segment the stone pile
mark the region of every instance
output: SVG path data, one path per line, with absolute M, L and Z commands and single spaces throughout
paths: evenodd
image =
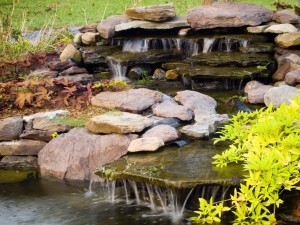
M 59 123 L 52 119 L 60 115 L 67 115 L 68 111 L 63 110 L 45 113 L 40 113 L 29 116 L 7 118 L 0 121 L 0 168 L 11 168 L 15 169 L 28 168 L 36 168 L 38 163 L 39 170 L 42 177 L 72 180 L 90 180 L 94 170 L 98 167 L 111 162 L 130 152 L 147 151 L 155 151 L 166 144 L 177 140 L 183 135 L 195 138 L 207 138 L 220 126 L 228 122 L 228 115 L 221 115 L 216 113 L 217 103 L 213 98 L 195 91 L 181 91 L 173 98 L 165 95 L 158 91 L 141 88 L 117 92 L 103 92 L 93 97 L 92 105 L 112 110 L 112 111 L 91 118 L 87 123 L 85 128 L 75 128 Z M 191 123 L 195 121 L 194 125 L 187 125 L 177 131 L 178 121 Z

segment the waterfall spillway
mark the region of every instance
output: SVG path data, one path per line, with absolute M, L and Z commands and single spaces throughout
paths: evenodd
M 212 49 L 214 42 L 215 44 L 216 38 L 204 38 L 203 43 L 203 48 L 202 53 L 209 53 Z
M 144 52 L 148 51 L 149 47 L 149 39 L 133 39 L 131 40 L 127 40 L 124 42 L 122 51 L 125 52 Z
M 127 66 L 122 65 L 121 61 L 112 57 L 107 57 L 107 59 L 108 65 L 110 69 L 112 74 L 113 74 L 113 79 L 116 80 L 126 80 L 126 78 Z

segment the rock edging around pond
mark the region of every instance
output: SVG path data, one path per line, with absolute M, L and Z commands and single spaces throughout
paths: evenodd
M 158 91 L 141 88 L 115 92 L 104 92 L 97 95 L 92 102 L 99 107 L 109 108 L 113 105 L 121 111 L 111 111 L 94 117 L 89 120 L 85 128 L 74 128 L 52 121 L 57 115 L 67 115 L 68 111 L 57 111 L 46 113 L 40 113 L 24 117 L 10 117 L 0 121 L 0 158 L 0 168 L 23 168 L 19 162 L 22 156 L 26 162 L 29 156 L 33 164 L 23 163 L 23 167 L 36 167 L 37 160 L 41 176 L 45 178 L 51 178 L 71 180 L 89 180 L 96 168 L 120 158 L 129 152 L 146 151 L 155 151 L 165 144 L 176 140 L 183 134 L 195 138 L 206 138 L 220 126 L 228 121 L 228 114 L 221 115 L 216 113 L 217 103 L 213 98 L 195 91 L 181 91 L 173 98 L 169 97 Z M 176 130 L 178 123 L 173 121 L 181 121 L 185 123 L 193 123 L 195 117 L 195 123 L 189 132 L 189 124 L 178 130 Z M 17 157 L 18 163 L 8 162 L 8 158 Z M 137 101 L 145 96 L 149 101 Z M 169 107 L 160 109 L 158 106 L 165 104 Z M 15 127 L 19 129 L 7 129 L 7 127 Z M 95 101 L 104 97 L 104 101 Z M 59 134 L 56 138 L 52 138 L 54 134 Z M 108 101 L 112 105 L 107 105 Z M 178 111 L 177 108 L 184 109 Z M 200 125 L 200 129 L 195 128 Z

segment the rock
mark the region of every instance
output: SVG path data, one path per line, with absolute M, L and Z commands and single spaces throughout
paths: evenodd
M 168 4 L 160 5 L 131 8 L 126 9 L 125 12 L 128 17 L 132 19 L 143 20 L 158 22 L 165 21 L 172 19 L 176 15 L 173 3 Z
M 64 76 L 59 76 L 55 79 L 63 79 L 69 81 L 75 82 L 86 83 L 93 82 L 94 80 L 94 78 L 93 74 L 88 74 L 84 73 L 86 74 L 79 74 Z
M 247 3 L 239 3 L 217 2 L 211 5 L 200 6 L 193 8 L 188 11 L 187 20 L 191 27 L 195 29 L 206 29 L 220 27 L 233 27 L 252 26 L 256 26 L 262 24 L 262 23 L 271 21 L 273 16 L 273 12 L 261 6 L 253 4 Z
M 128 148 L 128 152 L 132 152 L 149 151 L 154 151 L 158 150 L 159 147 L 164 146 L 164 142 L 161 138 L 155 137 L 147 137 L 145 138 L 140 138 L 133 140 L 130 144 Z
M 155 70 L 152 76 L 153 79 L 156 80 L 161 80 L 165 79 L 166 76 L 166 72 L 162 69 L 159 68 Z
M 278 82 L 274 83 L 274 87 L 278 87 L 284 85 L 288 85 L 283 81 L 276 81 Z
M 195 113 L 195 119 L 196 123 L 201 124 L 208 124 L 210 127 L 210 132 L 215 132 L 219 126 L 221 126 L 228 123 L 229 119 L 228 115 L 226 114 L 210 114 L 212 115 L 203 114 L 201 110 L 196 109 L 194 113 Z
M 73 41 L 75 44 L 80 45 L 82 44 L 82 38 L 81 38 L 83 34 L 84 33 L 79 33 L 75 34 Z
M 166 75 L 165 76 L 166 80 L 176 80 L 177 79 L 179 75 L 178 74 L 175 70 L 168 70 L 167 72 L 166 70 Z
M 287 62 L 291 62 L 293 63 L 300 64 L 300 57 L 298 55 L 290 53 L 286 53 L 277 57 L 276 58 L 278 66 L 279 67 Z
M 75 66 L 73 66 L 65 70 L 59 74 L 61 76 L 70 75 L 81 74 L 85 74 L 89 72 L 84 68 L 79 67 Z
M 208 137 L 211 132 L 212 134 L 212 129 L 209 124 L 194 123 L 196 124 L 184 126 L 180 131 L 182 133 L 190 137 L 197 138 L 204 138 Z
M 18 139 L 20 134 L 22 133 L 23 127 L 23 121 L 22 117 L 8 117 L 10 118 L 2 119 L 0 121 L 0 141 L 9 141 Z
M 294 70 L 287 73 L 284 80 L 286 84 L 287 84 L 291 86 L 295 86 L 295 85 L 300 82 L 298 82 L 300 78 L 300 69 L 296 69 L 298 70 Z
M 34 140 L 27 140 L 23 139 L 25 140 L 21 140 L 9 142 L 0 142 L 0 154 L 1 156 L 14 155 L 37 155 L 40 150 L 46 145 L 46 142 L 42 141 Z
M 71 59 L 77 62 L 81 62 L 81 55 L 78 49 L 75 48 L 72 44 L 68 44 L 64 49 L 60 56 L 60 58 L 61 62 L 65 62 L 69 60 L 70 59 Z
M 187 35 L 192 33 L 193 31 L 193 29 L 191 28 L 183 28 L 179 30 L 178 35 L 181 36 L 187 36 Z
M 96 135 L 88 133 L 86 129 L 82 128 L 74 128 L 68 133 L 59 136 L 50 142 L 39 152 L 38 161 L 41 176 L 44 178 L 53 178 L 71 180 L 89 180 L 93 174 L 94 170 L 98 167 L 115 160 L 126 154 L 129 144 L 134 137 L 131 135 L 120 135 L 116 134 L 106 135 Z
M 176 16 L 171 20 L 160 23 L 147 21 L 135 20 L 119 24 L 115 26 L 115 31 L 118 32 L 123 31 L 140 28 L 140 29 L 151 30 L 165 30 L 172 29 L 176 28 L 189 27 L 189 24 L 188 24 L 185 16 Z
M 83 44 L 89 45 L 92 44 L 96 43 L 100 36 L 99 33 L 87 32 L 85 33 L 81 36 L 81 37 Z
M 120 51 L 118 46 L 95 46 L 93 47 L 84 47 L 80 49 L 82 53 L 82 56 L 84 64 L 88 64 L 97 65 L 107 63 L 107 57 L 111 55 L 115 52 L 118 51 Z
M 38 130 L 32 129 L 30 130 L 24 130 L 22 134 L 21 133 L 20 138 L 24 139 L 39 140 L 48 142 L 52 140 L 53 138 L 52 136 L 53 132 L 46 131 L 42 130 Z
M 247 31 L 250 33 L 255 33 L 255 34 L 259 33 L 263 33 L 265 29 L 266 29 L 270 26 L 272 25 L 267 24 L 269 25 L 264 25 L 251 27 L 247 27 Z
M 274 20 L 278 22 L 283 24 L 286 23 L 291 23 L 289 24 L 298 23 L 299 21 L 299 16 L 293 13 L 289 10 L 279 10 L 281 11 L 277 11 L 274 13 L 273 20 Z
M 151 74 L 152 70 L 151 66 L 147 65 L 144 65 L 140 66 L 135 66 L 130 69 L 127 75 L 129 78 L 134 79 L 142 79 L 149 76 Z
M 299 30 L 296 27 L 291 24 L 276 24 L 278 25 L 273 25 L 269 27 L 264 30 L 264 33 L 273 33 L 277 34 L 286 33 L 291 33 L 296 32 Z
M 85 25 L 78 29 L 79 32 L 84 33 L 91 32 L 93 33 L 97 33 L 97 24 L 92 24 L 90 25 Z
M 33 168 L 37 168 L 37 157 L 33 156 L 5 156 L 1 159 L 0 164 L 0 168 L 9 169 L 24 169 Z
M 210 114 L 214 114 L 217 112 L 215 111 L 217 104 L 217 102 L 211 97 L 195 91 L 186 90 L 184 91 L 177 92 L 177 95 L 173 98 L 177 101 L 188 108 L 193 111 L 196 109 L 200 109 L 204 112 Z
M 163 125 L 158 125 L 146 131 L 142 136 L 142 138 L 155 137 L 162 139 L 164 143 L 165 142 L 173 141 L 177 139 L 178 139 L 178 134 L 177 130 L 173 127 L 169 125 L 165 125 L 161 124 Z
M 54 119 L 57 116 L 69 115 L 70 114 L 69 111 L 65 110 L 56 110 L 54 111 L 42 112 L 33 114 L 29 116 L 25 116 L 24 115 L 23 120 L 28 123 L 32 121 L 33 119 L 40 118 Z
M 291 69 L 291 64 L 293 63 L 289 62 L 287 62 L 285 63 L 278 68 L 276 72 L 272 75 L 272 79 L 275 81 L 279 81 L 284 80 L 284 78 L 286 75 Z
M 175 118 L 165 118 L 153 116 L 148 117 L 154 120 L 154 125 L 151 126 L 154 127 L 160 125 L 168 125 L 176 128 L 177 127 L 180 125 L 180 120 Z
M 27 79 L 46 78 L 54 78 L 58 76 L 58 72 L 56 71 L 52 71 L 48 69 L 39 69 L 32 71 L 28 76 L 27 74 Z
M 112 38 L 115 34 L 115 26 L 122 23 L 126 23 L 130 21 L 130 20 L 127 16 L 123 15 L 114 15 L 116 16 L 111 16 L 107 18 L 97 25 L 97 29 L 101 37 L 105 38 L 106 39 Z
M 35 118 L 33 121 L 33 129 L 47 131 L 47 132 L 52 133 L 56 132 L 61 133 L 67 132 L 73 127 L 62 124 L 59 124 L 52 121 L 46 118 Z
M 264 103 L 264 96 L 268 89 L 273 88 L 273 86 L 269 85 L 263 85 L 253 89 L 249 90 L 248 95 L 247 95 L 249 103 L 253 104 L 257 104 Z
M 290 33 L 286 33 L 278 35 L 275 39 L 275 41 L 280 47 L 287 48 L 291 46 L 293 46 L 300 45 L 300 32 L 298 31 L 299 32 Z
M 275 49 L 276 54 L 281 55 L 288 53 L 291 54 L 295 54 L 299 56 L 300 56 L 300 50 L 294 49 L 289 49 L 277 47 Z
M 259 81 L 253 80 L 251 81 L 250 81 L 245 85 L 244 89 L 244 93 L 248 94 L 250 90 L 255 89 L 259 87 L 265 85 Z
M 154 124 L 153 120 L 143 116 L 126 112 L 108 112 L 90 119 L 86 125 L 86 127 L 90 132 L 95 133 L 103 133 L 107 134 L 112 133 L 116 133 L 123 134 L 128 133 L 139 132 L 150 126 Z
M 252 53 L 273 53 L 274 51 L 274 43 L 257 43 L 253 44 L 250 44 L 246 46 L 243 46 L 239 47 L 239 50 L 243 53 L 251 54 Z
M 50 69 L 50 70 L 55 71 L 61 72 L 71 67 L 76 65 L 76 63 L 75 62 L 65 61 L 61 62 L 57 61 L 53 62 L 52 62 L 48 64 L 48 65 Z
M 160 103 L 156 105 L 154 105 L 153 109 L 153 113 L 155 116 L 164 117 L 174 117 L 179 119 L 183 121 L 189 121 L 193 119 L 193 113 L 185 106 L 180 105 L 168 102 L 163 102 L 165 103 Z
M 300 97 L 300 93 L 297 88 L 286 85 L 282 85 L 282 86 L 270 88 L 265 94 L 264 98 L 264 102 L 266 106 L 270 106 L 268 105 L 272 104 L 274 108 L 278 108 L 281 104 L 285 103 L 288 104 L 292 101 L 294 96 Z
M 118 92 L 102 92 L 95 96 L 91 99 L 91 103 L 93 106 L 102 107 L 108 109 L 116 109 L 125 111 L 136 112 L 141 112 L 146 109 L 150 107 L 154 104 L 162 101 L 163 95 L 161 92 L 151 90 L 144 88 L 140 88 L 138 89 L 132 89 L 124 91 Z

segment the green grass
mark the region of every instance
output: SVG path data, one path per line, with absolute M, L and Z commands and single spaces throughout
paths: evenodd
M 109 16 L 119 14 L 123 14 L 125 9 L 129 7 L 141 5 L 150 5 L 163 4 L 172 2 L 174 3 L 177 14 L 186 14 L 188 8 L 200 5 L 202 1 L 200 0 L 175 0 L 171 1 L 163 0 L 83 0 L 66 0 L 62 1 L 54 0 L 20 0 L 16 7 L 13 17 L 13 28 L 16 30 L 21 30 L 21 21 L 26 21 L 25 26 L 29 30 L 33 30 L 40 29 L 46 25 L 53 27 L 78 26 L 80 25 L 96 23 Z M 11 12 L 13 0 L 0 0 L 0 18 L 2 18 L 4 25 Z M 255 0 L 251 1 L 243 0 L 239 0 L 245 2 L 251 2 L 261 4 L 269 8 L 274 9 L 272 5 L 274 1 L 266 0 Z M 282 0 L 291 4 L 297 4 L 299 0 Z M 26 20 L 21 16 L 26 14 Z

